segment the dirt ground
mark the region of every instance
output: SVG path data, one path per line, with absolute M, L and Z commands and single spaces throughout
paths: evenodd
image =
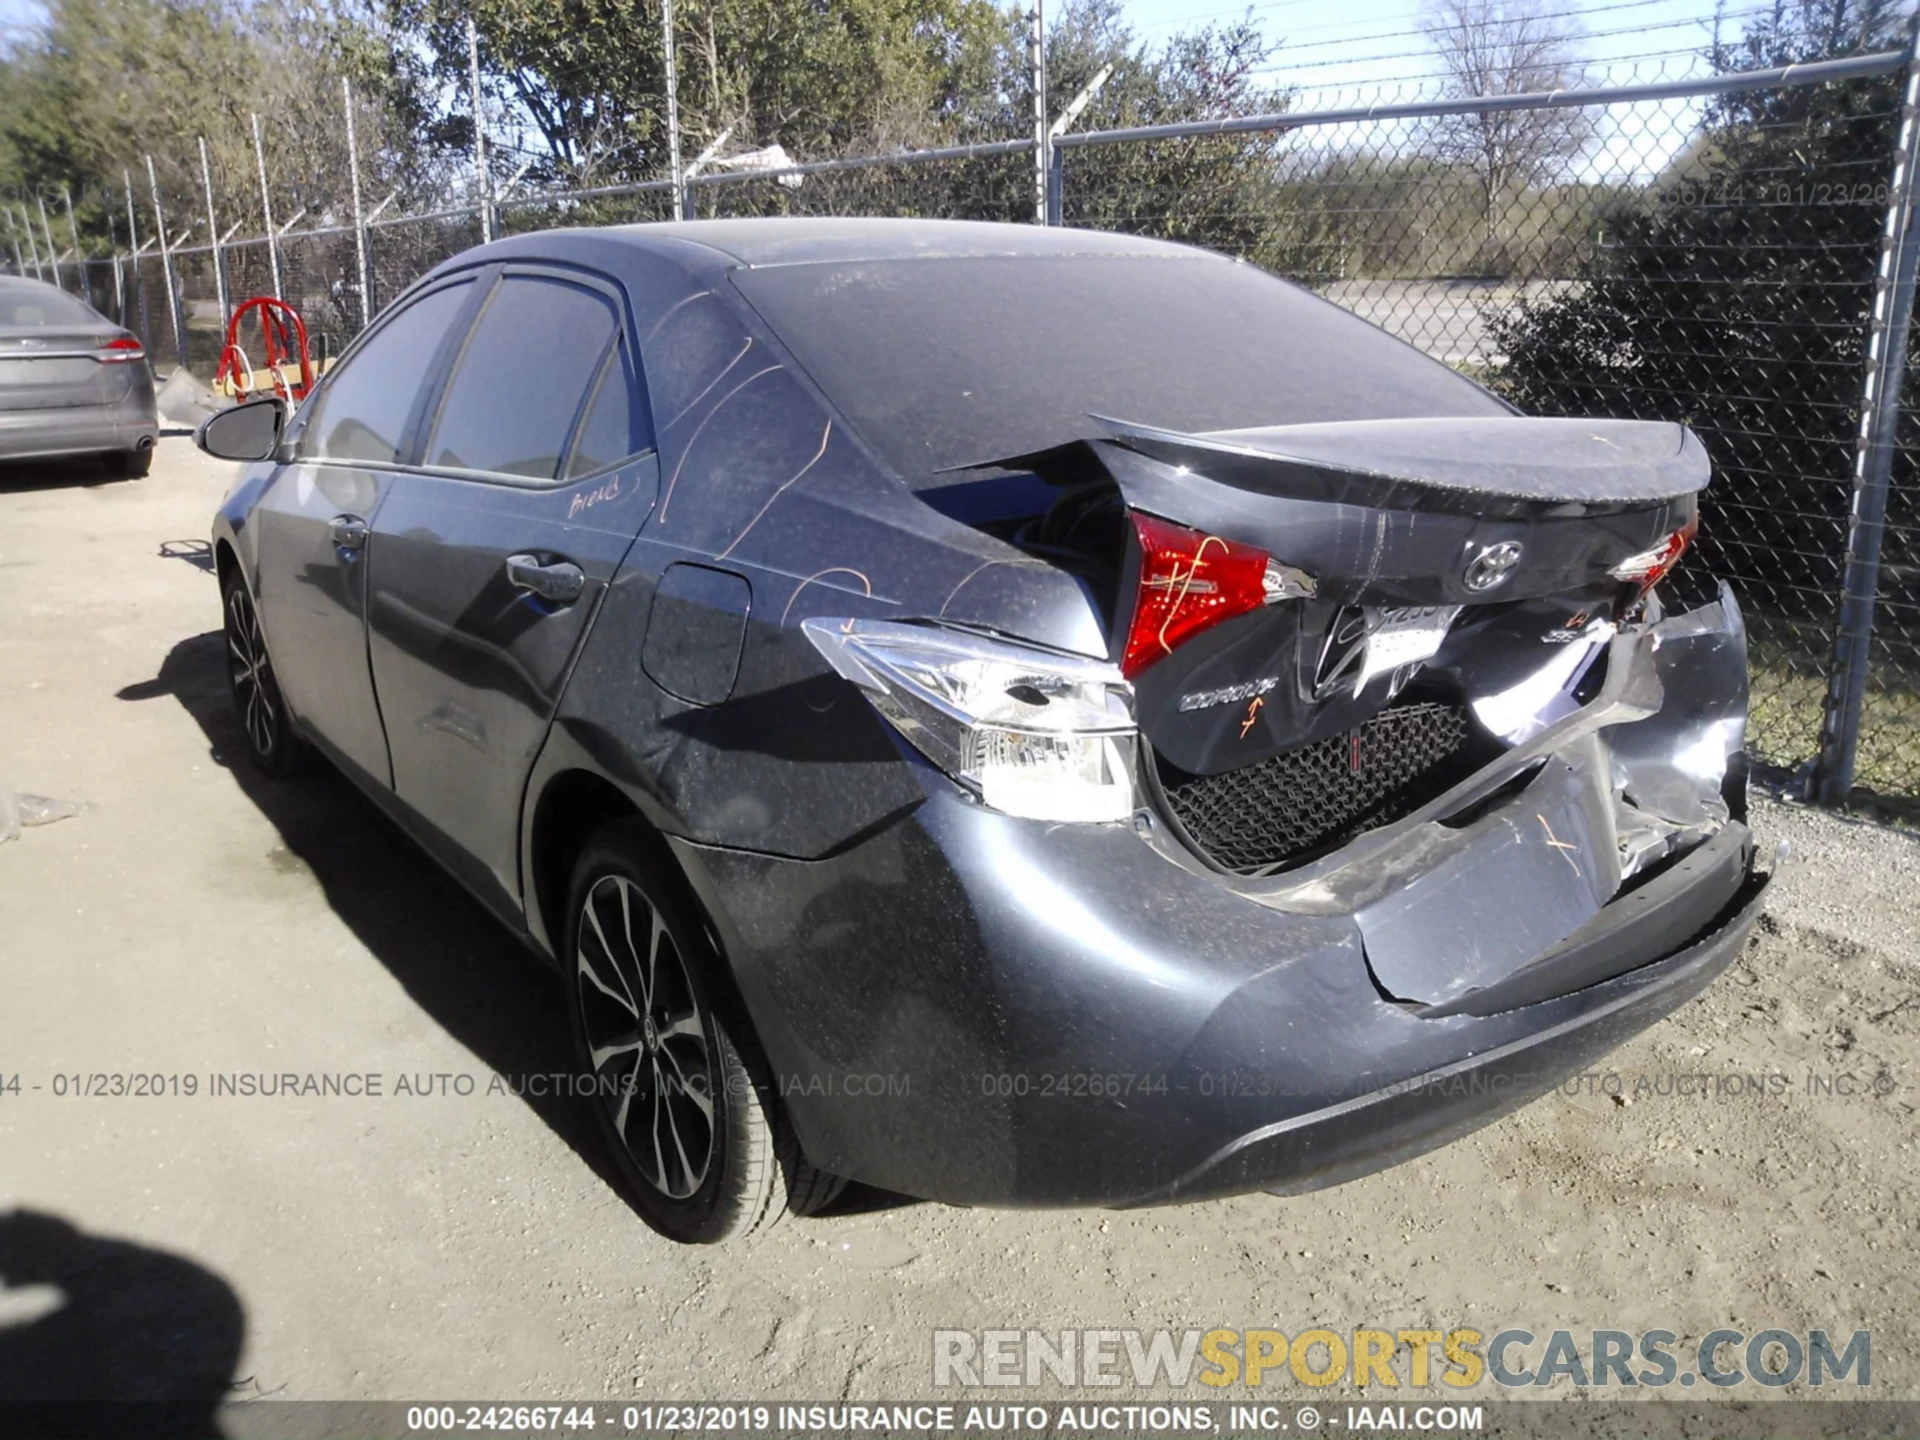
M 110 483 L 83 467 L 0 477 L 0 787 L 86 801 L 87 811 L 0 845 L 0 1388 L 75 1373 L 137 1386 L 148 1369 L 203 1368 L 237 1395 L 300 1398 L 925 1398 L 934 1328 L 1152 1327 L 1670 1329 L 1686 1343 L 1715 1328 L 1872 1331 L 1873 1398 L 1920 1397 L 1920 1264 L 1915 1263 L 1916 1100 L 1920 1074 L 1920 839 L 1774 803 L 1759 806 L 1759 830 L 1793 847 L 1762 934 L 1705 997 L 1620 1050 L 1604 1073 L 1413 1164 L 1313 1197 L 1257 1197 L 1149 1212 L 990 1213 L 862 1196 L 844 1213 L 792 1224 L 748 1249 L 682 1250 L 655 1238 L 614 1195 L 588 1115 L 575 1104 L 473 1094 L 393 1095 L 395 1078 L 549 1072 L 565 1067 L 560 987 L 337 777 L 273 786 L 244 771 L 226 703 L 207 523 L 231 473 L 171 436 L 147 481 Z M 379 1098 L 210 1098 L 211 1072 L 380 1071 L 390 1092 Z M 57 1093 L 94 1073 L 202 1077 L 198 1095 L 88 1097 Z

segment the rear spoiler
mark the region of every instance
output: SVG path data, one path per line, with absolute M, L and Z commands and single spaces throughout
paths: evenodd
M 1112 452 L 1123 450 L 1161 463 L 1160 481 L 1192 492 L 1179 482 L 1194 474 L 1234 490 L 1292 500 L 1330 502 L 1393 510 L 1414 509 L 1486 516 L 1572 515 L 1640 508 L 1689 497 L 1706 487 L 1711 471 L 1705 448 L 1687 426 L 1670 422 L 1501 416 L 1342 421 L 1187 434 L 1095 415 L 1108 439 L 1088 441 L 1115 472 L 1130 470 L 1129 500 L 1159 509 L 1133 488 L 1156 488 L 1153 479 Z

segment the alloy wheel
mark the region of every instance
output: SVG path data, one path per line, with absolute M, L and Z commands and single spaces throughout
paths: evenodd
M 607 1112 L 615 1135 L 645 1181 L 669 1200 L 687 1200 L 701 1188 L 713 1161 L 717 1134 L 713 1052 L 708 1026 L 680 947 L 660 910 L 640 887 L 622 875 L 608 874 L 595 881 L 582 905 L 575 943 L 576 995 L 597 1100 Z
M 265 757 L 273 755 L 280 739 L 280 718 L 275 702 L 270 667 L 258 620 L 245 587 L 236 584 L 228 592 L 226 633 L 230 678 L 238 710 L 255 754 Z

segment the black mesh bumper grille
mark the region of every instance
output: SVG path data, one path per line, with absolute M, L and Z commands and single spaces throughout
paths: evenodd
M 1353 836 L 1406 815 L 1463 776 L 1469 725 L 1463 708 L 1435 703 L 1413 703 L 1387 709 L 1358 727 L 1247 766 L 1215 776 L 1193 776 L 1157 760 L 1160 786 L 1173 813 L 1198 848 L 1218 866 L 1240 873 L 1257 873 L 1325 850 Z

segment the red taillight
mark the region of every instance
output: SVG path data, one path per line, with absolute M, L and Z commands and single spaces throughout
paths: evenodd
M 1194 635 L 1229 618 L 1261 608 L 1268 600 L 1267 579 L 1269 557 L 1261 550 L 1136 513 L 1130 516 L 1141 548 L 1140 574 L 1133 616 L 1121 663 L 1122 674 L 1131 679 Z
M 1697 532 L 1698 522 L 1696 517 L 1651 548 L 1627 558 L 1608 571 L 1612 578 L 1635 585 L 1642 596 L 1669 573 L 1679 561 Z
M 131 336 L 121 336 L 107 342 L 96 354 L 96 358 L 103 363 L 127 363 L 144 359 L 144 350 L 140 340 Z

